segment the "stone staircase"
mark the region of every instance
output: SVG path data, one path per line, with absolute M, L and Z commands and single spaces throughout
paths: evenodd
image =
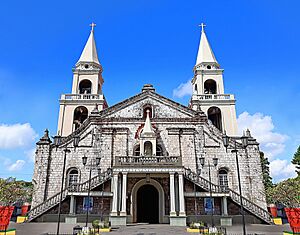
M 29 222 L 35 219 L 43 214 L 52 208 L 58 205 L 60 201 L 60 194 L 61 192 L 58 192 L 58 193 L 47 199 L 47 200 L 33 208 L 28 212 L 28 222 Z M 62 200 L 63 202 L 67 197 L 69 192 L 87 192 L 88 190 L 89 184 L 89 180 L 82 183 L 73 185 L 66 188 L 62 191 Z M 95 188 L 109 180 L 112 176 L 112 170 L 110 169 L 105 172 L 99 174 L 91 179 L 91 189 Z
M 259 218 L 268 224 L 272 224 L 272 217 L 270 213 L 264 209 L 252 202 L 248 199 L 242 196 L 242 200 L 245 211 L 246 210 L 255 216 Z M 210 187 L 210 181 L 200 176 L 194 172 L 189 169 L 185 168 L 184 167 L 185 172 L 184 173 L 185 178 L 191 181 L 202 188 L 208 191 L 209 191 Z M 240 194 L 231 189 L 227 187 L 224 187 L 211 183 L 211 188 L 212 192 L 217 193 L 227 193 L 233 201 L 239 205 L 240 205 Z

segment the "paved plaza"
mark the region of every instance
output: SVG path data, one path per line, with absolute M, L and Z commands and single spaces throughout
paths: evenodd
M 170 225 L 166 225 L 160 224 L 154 225 L 142 224 L 144 225 L 137 224 L 113 229 L 113 231 L 106 234 L 115 235 L 164 235 L 168 234 L 177 235 L 186 235 L 192 233 L 187 233 L 185 227 L 171 227 Z M 10 228 L 17 228 L 17 235 L 40 235 L 44 233 L 49 233 L 56 234 L 57 223 L 31 223 L 19 224 L 11 223 Z M 247 225 L 247 234 L 268 235 L 282 235 L 282 231 L 287 230 L 289 231 L 289 224 L 281 226 L 271 225 L 273 226 L 263 225 Z M 61 234 L 72 234 L 72 228 L 76 225 L 61 223 Z M 227 229 L 229 235 L 237 235 L 242 234 L 241 230 L 241 226 L 232 226 Z M 82 226 L 85 224 L 80 224 L 78 225 Z

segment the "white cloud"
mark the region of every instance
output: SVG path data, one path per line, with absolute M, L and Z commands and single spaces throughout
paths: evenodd
M 237 121 L 238 123 L 239 134 L 243 134 L 241 133 L 248 128 L 249 128 L 253 137 L 257 139 L 257 141 L 261 144 L 260 147 L 261 149 L 270 160 L 284 151 L 285 147 L 285 143 L 289 136 L 274 131 L 275 128 L 271 116 L 265 116 L 261 113 L 256 113 L 251 116 L 248 112 L 244 112 L 240 114 Z
M 0 124 L 0 148 L 5 149 L 10 149 L 28 146 L 32 144 L 37 136 L 36 132 L 33 129 L 29 123 L 21 124 L 16 124 L 10 125 L 4 124 Z
M 11 162 L 8 158 L 4 157 L 1 157 L 0 155 L 0 160 L 1 164 L 2 164 L 7 167 L 8 166 L 12 163 Z
M 273 179 L 277 182 L 282 180 L 288 178 L 296 177 L 295 167 L 296 166 L 291 163 L 287 163 L 289 162 L 286 160 L 276 159 L 270 162 L 270 173 Z
M 192 87 L 191 80 L 189 80 L 185 83 L 181 83 L 178 87 L 173 90 L 173 96 L 176 97 L 181 98 L 188 95 L 192 95 Z
M 36 149 L 34 148 L 29 150 L 28 150 L 24 152 L 27 157 L 28 158 L 30 162 L 34 162 L 35 158 L 35 153 Z
M 11 164 L 8 168 L 9 171 L 19 171 L 24 167 L 25 163 L 25 161 L 23 160 L 17 160 L 15 163 Z

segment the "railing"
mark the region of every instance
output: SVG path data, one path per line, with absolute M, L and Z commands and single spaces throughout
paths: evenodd
M 103 99 L 103 95 L 101 94 L 64 94 L 62 95 L 61 96 L 61 100 L 99 100 Z
M 189 169 L 185 168 L 185 177 L 198 185 L 204 189 L 208 191 L 209 191 L 209 187 L 211 183 L 211 188 L 212 192 L 217 193 L 228 193 L 232 200 L 239 205 L 240 205 L 240 194 L 227 187 L 216 185 L 212 183 L 206 179 L 200 176 L 194 172 Z M 266 223 L 271 224 L 272 222 L 272 217 L 270 213 L 264 209 L 244 197 L 242 197 L 243 207 L 253 214 L 258 217 L 265 221 Z
M 45 201 L 30 210 L 28 214 L 28 220 L 29 222 L 36 218 L 55 206 L 59 204 L 60 200 L 60 194 L 61 192 L 58 192 L 58 193 L 49 198 Z M 69 192 L 83 192 L 88 191 L 89 180 L 80 184 L 72 185 L 66 188 L 62 191 L 62 201 L 67 197 Z M 100 185 L 110 179 L 112 175 L 112 170 L 110 169 L 92 178 L 91 179 L 91 189 L 92 189 Z
M 228 94 L 205 94 L 203 95 L 193 95 L 193 98 L 200 100 L 234 100 L 234 95 Z
M 181 158 L 178 156 L 116 156 L 116 160 L 115 164 L 116 166 L 129 165 L 138 165 L 136 166 L 143 165 L 152 165 L 150 166 L 157 165 L 161 165 L 159 166 L 165 165 L 178 166 L 182 165 Z

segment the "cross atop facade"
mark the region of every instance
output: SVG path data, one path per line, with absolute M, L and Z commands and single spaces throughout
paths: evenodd
M 204 27 L 207 26 L 203 23 L 202 22 L 199 26 L 201 27 L 203 33 L 204 30 Z
M 92 23 L 90 24 L 91 28 L 92 33 L 94 30 L 94 26 L 95 28 L 96 24 L 92 22 Z

